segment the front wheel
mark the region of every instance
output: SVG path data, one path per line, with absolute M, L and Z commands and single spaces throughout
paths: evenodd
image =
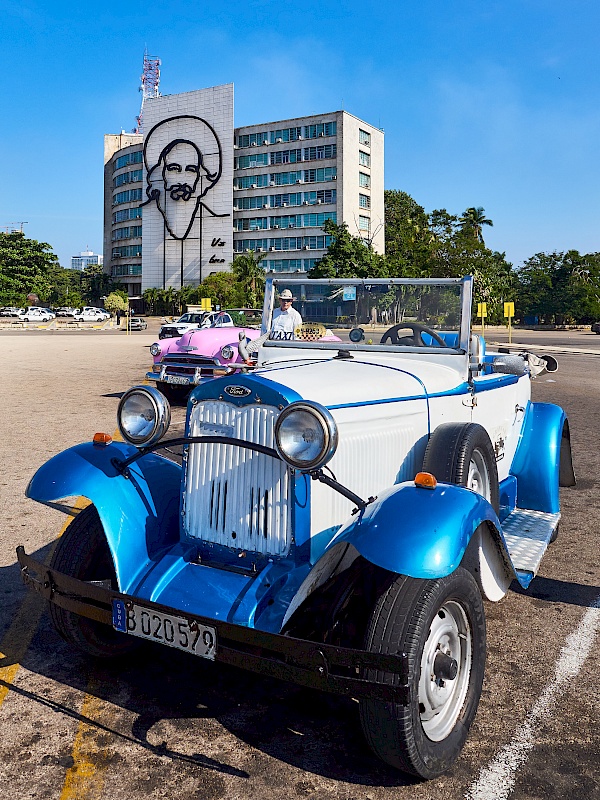
M 58 540 L 51 562 L 50 568 L 83 581 L 100 581 L 109 588 L 118 590 L 116 575 L 111 555 L 100 519 L 94 506 L 89 506 L 78 514 Z M 50 603 L 50 615 L 55 628 L 66 641 L 88 655 L 101 658 L 109 658 L 122 655 L 133 649 L 137 644 L 133 638 L 118 632 L 109 626 L 79 615 Z
M 361 725 L 370 747 L 383 761 L 405 772 L 427 779 L 435 778 L 449 769 L 461 751 L 476 713 L 482 686 L 486 653 L 486 629 L 482 598 L 476 583 L 469 572 L 459 567 L 454 573 L 441 579 L 427 580 L 399 576 L 379 600 L 372 615 L 366 637 L 366 650 L 388 654 L 407 653 L 409 669 L 409 701 L 407 706 L 388 702 L 368 700 L 360 702 Z

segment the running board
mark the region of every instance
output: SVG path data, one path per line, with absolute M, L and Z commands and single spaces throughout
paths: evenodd
M 523 509 L 516 509 L 502 522 L 502 529 L 510 557 L 519 581 L 525 589 L 537 573 L 540 563 L 552 536 L 559 523 L 561 513 L 552 513 Z

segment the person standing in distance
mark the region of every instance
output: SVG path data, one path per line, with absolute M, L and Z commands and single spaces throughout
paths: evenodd
M 284 289 L 278 296 L 280 308 L 273 311 L 273 319 L 271 331 L 269 338 L 274 339 L 294 339 L 296 330 L 302 326 L 302 318 L 298 311 L 292 307 L 292 303 L 294 299 L 292 292 L 288 289 Z

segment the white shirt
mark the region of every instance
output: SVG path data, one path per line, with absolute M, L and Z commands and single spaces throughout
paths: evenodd
M 302 317 L 291 305 L 285 312 L 281 308 L 277 309 L 273 312 L 273 319 L 271 331 L 269 338 L 276 339 L 293 339 L 295 330 L 302 326 Z

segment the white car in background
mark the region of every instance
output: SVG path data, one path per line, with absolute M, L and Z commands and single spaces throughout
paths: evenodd
M 234 327 L 233 319 L 227 311 L 200 312 L 200 313 L 190 312 L 183 314 L 177 321 L 170 323 L 166 323 L 161 326 L 159 333 L 159 339 L 172 338 L 179 337 L 193 329 L 201 329 L 217 327 Z
M 80 313 L 85 315 L 86 314 L 97 314 L 101 315 L 105 319 L 110 319 L 110 314 L 106 310 L 98 307 L 83 307 Z
M 82 311 L 73 315 L 73 319 L 77 321 L 90 322 L 104 322 L 111 316 L 99 309 L 84 308 Z
M 40 307 L 29 307 L 22 312 L 18 314 L 18 319 L 27 322 L 46 322 L 51 321 L 54 317 L 52 313 L 45 309 Z

